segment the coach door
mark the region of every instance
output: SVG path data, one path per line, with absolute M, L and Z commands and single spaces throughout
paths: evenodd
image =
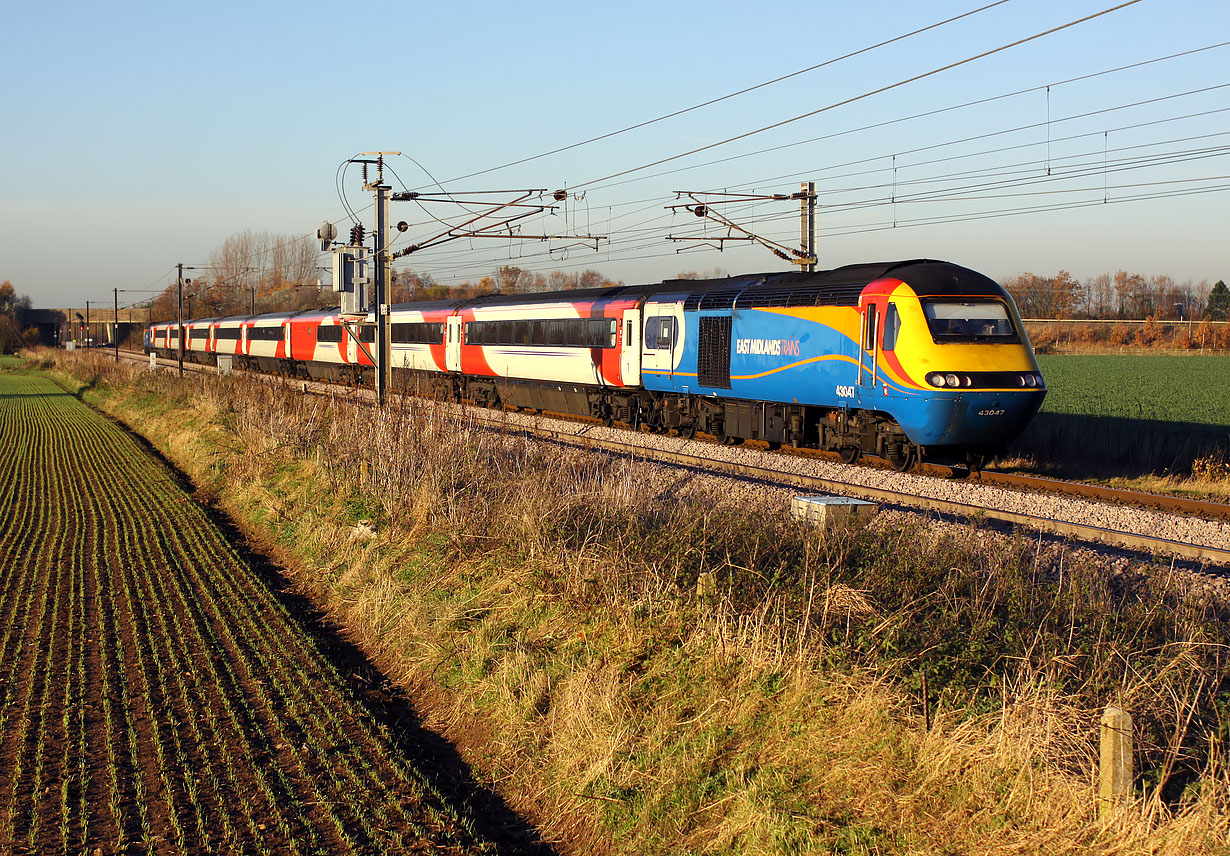
M 445 366 L 447 371 L 456 372 L 461 371 L 462 320 L 461 315 L 449 315 L 446 320 L 445 355 Z
M 641 360 L 640 325 L 641 313 L 639 309 L 630 309 L 624 311 L 623 320 L 621 362 L 620 370 L 623 386 L 640 386 Z
M 351 318 L 343 317 L 341 322 L 345 328 L 343 332 L 343 337 L 345 360 L 348 365 L 357 365 L 359 350 L 358 344 L 359 328 L 359 323 Z
M 875 295 L 864 304 L 860 348 L 859 383 L 863 397 L 873 394 L 877 396 L 893 395 L 895 391 L 891 384 L 886 384 L 885 379 L 890 376 L 884 367 L 893 360 L 901 321 L 896 304 L 883 295 Z
M 873 298 L 867 300 L 863 307 L 863 315 L 860 348 L 859 373 L 859 386 L 864 397 L 875 392 L 879 382 L 877 369 L 879 358 L 879 346 L 883 307 L 880 300 Z
M 658 381 L 657 389 L 663 386 L 674 386 L 676 382 L 676 364 L 683 345 L 682 312 L 681 304 L 669 302 L 656 304 L 647 304 L 644 309 L 641 349 L 641 374 L 650 376 Z M 687 390 L 685 378 L 679 389 Z

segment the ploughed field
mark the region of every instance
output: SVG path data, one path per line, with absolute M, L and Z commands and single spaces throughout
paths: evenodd
M 332 663 L 165 466 L 116 426 L 41 376 L 0 374 L 0 793 L 0 853 L 224 853 L 489 852 L 466 814 L 450 806 L 399 751 L 391 735 L 350 695 Z

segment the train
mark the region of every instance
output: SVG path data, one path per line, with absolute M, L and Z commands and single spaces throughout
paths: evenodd
M 490 294 L 464 299 L 392 304 L 390 311 L 392 384 L 461 403 L 585 417 L 645 430 L 708 434 L 728 443 L 749 441 L 836 451 L 849 463 L 868 453 L 906 471 L 925 458 L 979 464 L 1018 435 L 1042 404 L 1047 389 L 1014 302 L 1001 286 L 981 273 L 948 262 L 917 259 L 852 265 L 816 272 L 791 271 L 532 294 Z M 219 355 L 229 355 L 235 367 L 298 377 L 361 384 L 373 377 L 376 315 L 346 316 L 335 309 L 184 320 L 184 358 L 215 365 Z M 152 324 L 145 332 L 146 351 L 173 358 L 179 351 L 179 323 Z

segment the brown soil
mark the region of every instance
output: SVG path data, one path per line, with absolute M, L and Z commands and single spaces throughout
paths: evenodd
M 0 441 L 23 437 L 20 467 L 0 466 L 0 649 L 5 665 L 0 692 L 0 850 L 9 853 L 551 853 L 551 848 L 494 794 L 476 784 L 454 747 L 422 728 L 412 708 L 358 652 L 328 628 L 307 601 L 284 591 L 281 577 L 259 557 L 236 547 L 230 532 L 189 496 L 173 473 L 110 423 L 70 397 L 28 395 L 0 397 Z

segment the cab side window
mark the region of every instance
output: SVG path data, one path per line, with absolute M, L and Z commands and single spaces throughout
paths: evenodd
M 877 308 L 876 304 L 868 304 L 866 308 L 863 349 L 867 351 L 875 351 L 877 324 Z
M 890 302 L 884 316 L 883 335 L 883 350 L 890 351 L 895 350 L 896 341 L 898 337 L 901 323 L 896 304 Z

